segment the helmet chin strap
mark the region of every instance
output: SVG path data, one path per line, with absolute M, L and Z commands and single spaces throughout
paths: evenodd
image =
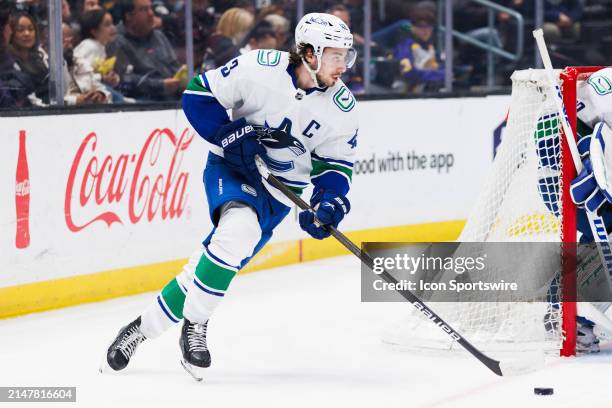
M 316 74 L 320 71 L 321 65 L 321 58 L 317 56 L 317 66 L 316 70 L 312 70 L 312 69 L 304 58 L 305 57 L 302 57 L 302 61 L 306 69 L 309 74 L 315 85 L 315 86 L 320 87 L 321 85 L 318 80 Z

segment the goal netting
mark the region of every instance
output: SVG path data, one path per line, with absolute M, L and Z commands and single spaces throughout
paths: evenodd
M 493 292 L 489 298 L 478 297 L 478 301 L 436 302 L 436 293 L 427 294 L 424 299 L 431 308 L 476 346 L 483 350 L 523 351 L 528 350 L 562 351 L 565 355 L 573 354 L 575 346 L 575 302 L 564 302 L 564 291 L 576 289 L 571 268 L 576 268 L 566 258 L 563 242 L 576 242 L 575 208 L 568 195 L 569 183 L 575 176 L 572 160 L 564 138 L 550 87 L 543 70 L 524 70 L 513 73 L 511 103 L 503 138 L 484 186 L 458 240 L 463 243 L 457 249 L 456 256 L 477 256 L 478 243 L 499 242 L 551 242 L 547 256 L 556 259 L 557 267 L 538 270 L 516 267 L 517 263 L 528 262 L 516 249 L 508 253 L 508 263 L 486 268 L 491 278 L 506 278 L 512 276 L 514 280 L 532 287 L 530 298 L 518 298 L 513 301 L 497 301 Z M 401 321 L 388 328 L 383 336 L 383 341 L 397 346 L 420 349 L 461 349 L 460 345 L 451 341 L 447 335 L 417 312 L 412 312 Z M 575 122 L 576 100 L 576 82 L 596 69 L 572 68 L 556 72 L 570 120 Z M 439 282 L 451 279 L 451 271 L 443 272 L 436 278 Z

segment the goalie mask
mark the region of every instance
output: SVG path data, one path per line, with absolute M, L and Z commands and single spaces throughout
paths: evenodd
M 336 59 L 335 63 L 341 63 L 345 65 L 347 69 L 352 67 L 356 59 L 356 52 L 353 46 L 353 36 L 344 22 L 334 15 L 321 13 L 310 13 L 301 18 L 297 26 L 295 32 L 295 42 L 298 49 L 304 44 L 310 44 L 314 50 L 314 54 L 317 58 L 317 66 L 315 70 L 311 69 L 302 58 L 308 71 L 311 75 L 316 84 L 316 75 L 321 69 L 324 49 L 328 47 L 346 49 L 346 53 L 340 61 Z

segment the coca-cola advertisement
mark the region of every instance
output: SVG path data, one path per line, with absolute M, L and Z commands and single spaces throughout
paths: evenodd
M 186 128 L 178 135 L 168 128 L 157 128 L 151 130 L 138 151 L 128 151 L 115 154 L 105 152 L 104 143 L 95 132 L 88 133 L 83 139 L 74 157 L 68 177 L 65 191 L 64 212 L 67 227 L 73 232 L 78 232 L 96 222 L 104 222 L 109 228 L 115 223 L 122 225 L 127 224 L 150 223 L 156 220 L 171 220 L 183 217 L 188 198 L 187 185 L 191 175 L 184 165 L 183 160 L 194 139 L 194 133 Z
M 30 244 L 29 214 L 30 204 L 30 184 L 26 144 L 26 134 L 25 130 L 20 130 L 19 135 L 19 147 L 16 174 L 15 187 L 16 228 L 15 246 L 19 249 L 27 248 Z
M 212 227 L 203 190 L 202 174 L 208 151 L 207 143 L 191 128 L 182 114 L 175 111 L 121 112 L 101 116 L 89 114 L 29 117 L 26 125 L 17 118 L 3 118 L 7 135 L 6 149 L 1 152 L 3 163 L 2 185 L 10 174 L 10 206 L 2 203 L 2 226 L 0 237 L 3 256 L 0 261 L 0 271 L 7 271 L 0 279 L 0 287 L 147 265 L 187 258 L 206 236 Z

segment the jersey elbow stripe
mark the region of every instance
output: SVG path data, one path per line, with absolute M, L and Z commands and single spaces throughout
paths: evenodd
M 326 170 L 321 173 L 311 177 L 313 184 L 317 182 L 317 178 L 318 179 L 324 176 L 333 174 L 342 176 L 347 182 L 348 186 L 352 183 L 352 179 L 344 172 L 333 169 L 329 169 L 327 170 Z
M 291 185 L 297 187 L 301 187 L 305 188 L 308 184 L 309 183 L 303 182 L 290 180 L 280 176 L 276 176 L 276 178 L 283 182 L 284 184 Z
M 334 164 L 352 169 L 353 167 L 353 163 L 348 161 L 337 159 L 323 157 L 318 155 L 314 153 L 311 153 L 311 157 L 315 160 L 321 161 L 327 163 Z
M 340 164 L 335 163 L 331 163 L 317 160 L 313 160 L 312 163 L 311 179 L 318 177 L 330 171 L 338 172 L 347 178 L 351 183 L 352 179 L 352 167 L 348 167 Z
M 200 74 L 198 77 L 205 88 L 211 92 L 212 92 L 212 89 L 209 83 L 205 74 Z
M 206 77 L 200 75 L 192 78 L 192 79 L 187 86 L 186 90 L 183 92 L 186 94 L 191 94 L 204 96 L 215 97 L 206 82 L 201 79 Z

